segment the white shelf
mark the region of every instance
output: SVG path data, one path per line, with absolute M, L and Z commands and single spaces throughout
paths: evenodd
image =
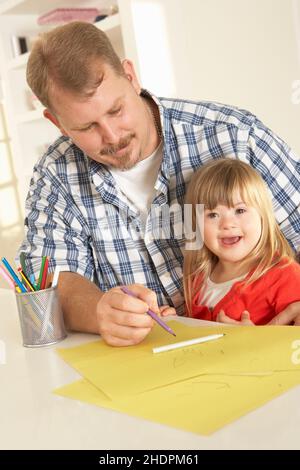
M 115 28 L 120 27 L 120 17 L 119 13 L 113 15 L 106 17 L 106 18 L 95 23 L 94 24 L 95 26 L 105 32 L 109 32 L 111 30 Z
M 40 15 L 56 8 L 62 7 L 69 8 L 85 8 L 94 7 L 99 8 L 101 15 L 101 10 L 107 9 L 115 3 L 111 0 L 65 0 L 5 0 L 0 2 L 0 14 L 8 14 L 10 15 L 15 14 L 19 15 L 30 14 L 35 14 Z
M 41 107 L 41 109 L 26 111 L 28 112 L 21 113 L 16 116 L 16 122 L 19 124 L 26 123 L 38 120 L 44 118 L 43 113 L 44 108 Z
M 25 53 L 20 55 L 14 58 L 8 63 L 7 68 L 10 70 L 21 68 L 25 66 L 26 66 L 29 55 L 29 51 Z
M 13 9 L 21 3 L 23 3 L 23 0 L 2 0 L 0 4 L 0 14 L 10 14 Z
M 112 15 L 98 22 L 94 23 L 96 27 L 107 33 L 112 30 L 116 28 L 120 27 L 120 16 L 117 12 L 117 14 Z M 26 66 L 29 55 L 29 52 L 22 54 L 19 56 L 12 59 L 11 60 L 8 64 L 8 69 L 11 70 L 21 68 Z

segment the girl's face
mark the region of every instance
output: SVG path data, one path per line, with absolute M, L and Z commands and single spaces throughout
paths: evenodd
M 241 261 L 254 249 L 260 239 L 262 227 L 261 224 L 261 217 L 257 209 L 244 203 L 238 191 L 234 196 L 233 200 L 234 206 L 233 208 L 220 204 L 212 210 L 205 209 L 204 216 L 204 242 L 208 249 L 216 255 L 221 262 L 234 263 Z

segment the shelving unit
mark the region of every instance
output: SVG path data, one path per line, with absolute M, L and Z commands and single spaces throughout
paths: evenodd
M 26 83 L 26 66 L 29 55 L 27 52 L 14 58 L 11 41 L 13 36 L 36 36 L 41 32 L 50 29 L 56 25 L 39 26 L 37 22 L 38 16 L 56 8 L 63 7 L 82 8 L 95 7 L 99 9 L 99 14 L 104 13 L 111 7 L 117 4 L 117 0 L 4 0 L 0 1 L 0 76 L 3 89 L 4 105 L 12 147 L 13 160 L 20 193 L 21 204 L 23 209 L 33 165 L 44 152 L 46 148 L 59 134 L 57 129 L 43 117 L 43 111 L 42 107 L 35 110 L 29 98 L 29 89 Z M 94 24 L 107 34 L 120 58 L 129 57 L 135 59 L 135 51 L 133 46 L 132 31 L 127 30 L 127 35 L 123 34 L 122 27 L 123 19 L 128 26 L 128 15 L 130 11 L 129 0 L 122 0 L 122 10 Z
M 31 14 L 36 15 L 40 15 L 48 11 L 61 7 L 83 8 L 94 7 L 101 8 L 105 9 L 116 3 L 109 0 L 102 0 L 98 1 L 92 0 L 41 0 L 43 1 L 35 0 L 5 0 L 0 2 L 0 14 L 12 15 L 26 15 Z

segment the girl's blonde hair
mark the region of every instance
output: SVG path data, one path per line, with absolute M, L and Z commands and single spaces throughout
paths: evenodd
M 281 232 L 275 218 L 271 201 L 264 181 L 258 173 L 249 165 L 239 160 L 227 158 L 210 161 L 195 172 L 191 180 L 186 194 L 185 203 L 192 205 L 192 219 L 193 231 L 196 226 L 196 204 L 204 204 L 205 208 L 211 210 L 221 203 L 229 207 L 234 207 L 233 195 L 239 192 L 243 201 L 248 205 L 256 208 L 260 215 L 262 228 L 260 239 L 253 251 L 242 261 L 245 265 L 249 263 L 256 266 L 251 275 L 247 280 L 247 284 L 256 280 L 272 267 L 284 259 L 286 265 L 294 259 L 294 253 Z M 195 285 L 196 279 L 204 280 L 210 275 L 217 263 L 218 259 L 203 243 L 202 249 L 192 250 L 185 250 L 183 273 L 183 280 L 187 314 L 191 316 L 192 299 L 194 295 L 194 289 L 200 287 Z

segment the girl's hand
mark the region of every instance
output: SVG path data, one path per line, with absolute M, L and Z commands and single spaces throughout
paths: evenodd
M 221 309 L 216 318 L 216 321 L 219 322 L 227 324 L 242 325 L 255 326 L 255 324 L 251 321 L 250 317 L 250 313 L 246 310 L 242 312 L 241 319 L 240 321 L 235 320 L 227 316 L 223 310 L 222 311 Z
M 171 307 L 168 305 L 164 305 L 160 307 L 159 306 L 160 314 L 163 317 L 171 315 L 177 315 L 176 312 L 175 308 Z

